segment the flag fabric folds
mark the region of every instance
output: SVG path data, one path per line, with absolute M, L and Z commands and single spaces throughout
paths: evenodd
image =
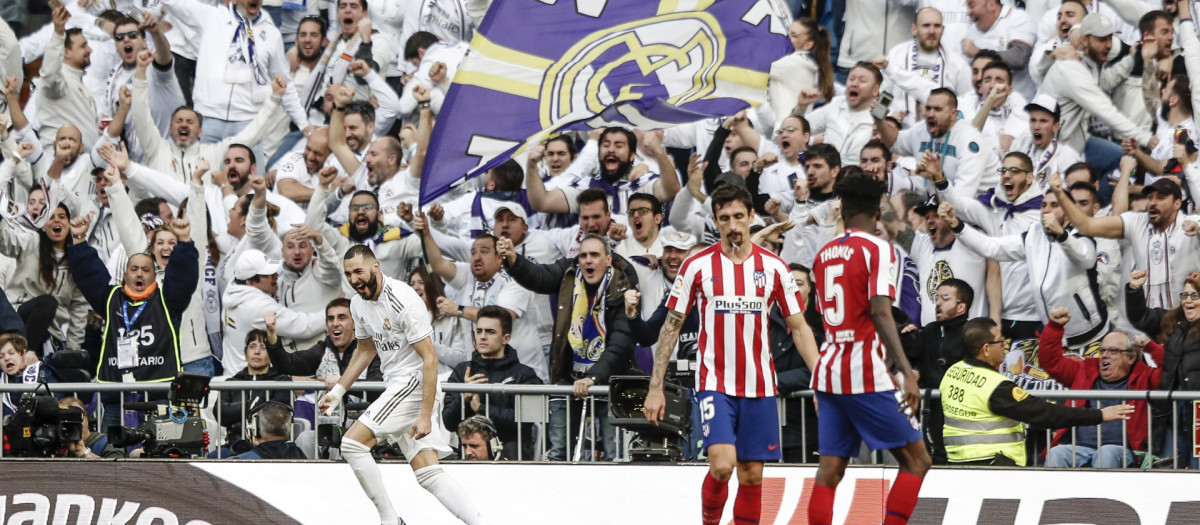
M 454 78 L 430 142 L 421 181 L 421 203 L 430 202 L 456 185 L 563 131 L 620 126 L 656 129 L 729 114 L 764 101 L 770 63 L 792 51 L 782 7 L 774 0 L 505 0 L 494 2 L 472 40 L 470 50 Z

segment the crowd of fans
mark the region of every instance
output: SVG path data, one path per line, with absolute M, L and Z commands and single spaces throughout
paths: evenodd
M 110 382 L 162 382 L 182 370 L 238 381 L 338 380 L 356 346 L 341 258 L 352 245 L 370 245 L 387 275 L 403 279 L 419 293 L 432 320 L 441 379 L 448 382 L 571 385 L 576 395 L 550 399 L 546 444 L 514 417 L 514 396 L 448 395 L 442 416 L 470 459 L 533 457 L 579 459 L 584 436 L 595 440 L 596 458 L 613 459 L 619 444 L 602 398 L 585 404 L 587 389 L 620 375 L 648 369 L 669 290 L 688 255 L 717 240 L 707 195 L 728 184 L 754 195 L 757 242 L 782 255 L 807 299 L 809 325 L 821 326 L 809 270 L 816 252 L 842 231 L 833 185 L 839 176 L 861 170 L 889 185 L 875 234 L 891 242 L 903 269 L 894 308 L 922 388 L 936 388 L 954 363 L 977 354 L 962 339 L 967 319 L 990 316 L 1012 346 L 1000 370 L 1055 380 L 1070 389 L 1200 390 L 1200 224 L 1195 196 L 1200 195 L 1192 73 L 1200 74 L 1200 37 L 1188 2 L 1146 0 L 1009 2 L 974 0 L 815 2 L 845 16 L 822 26 L 806 3 L 787 30 L 795 50 L 771 66 L 767 105 L 658 131 L 609 128 L 555 137 L 431 203 L 418 204 L 421 172 L 433 126 L 489 0 L 282 2 L 278 0 L 67 0 L 42 27 L 0 25 L 0 216 L 0 331 L 0 358 L 6 383 L 75 378 L 83 355 L 88 379 Z M 1131 466 L 1173 457 L 1193 466 L 1190 435 L 1171 436 L 1171 405 L 1137 401 L 1123 436 L 1120 421 L 1057 434 L 1044 460 L 1053 466 Z M 315 423 L 342 423 L 342 416 L 314 414 L 312 397 L 262 391 L 222 397 L 215 412 L 241 437 L 247 411 L 262 420 L 253 443 L 288 439 L 287 411 L 258 404 L 273 400 Z M 781 319 L 769 327 L 782 392 L 806 391 L 810 376 Z M 783 441 L 787 461 L 815 461 L 815 410 L 792 402 Z M 935 459 L 944 459 L 941 406 L 929 398 L 921 415 Z M 700 315 L 689 314 L 674 356 L 685 373 L 694 357 Z M 121 421 L 117 394 L 97 400 L 106 408 L 99 432 Z M 245 458 L 296 453 L 281 446 L 258 446 Z M 115 453 L 88 437 L 87 454 Z M 360 379 L 381 380 L 377 361 Z M 1181 432 L 1193 426 L 1182 409 Z M 591 416 L 595 433 L 578 424 Z

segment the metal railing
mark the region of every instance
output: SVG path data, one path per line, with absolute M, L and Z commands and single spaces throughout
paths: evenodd
M 539 427 L 541 447 L 535 450 L 545 451 L 550 396 L 573 397 L 574 387 L 553 385 L 486 384 L 441 383 L 441 392 L 456 394 L 482 394 L 483 415 L 490 414 L 492 394 L 514 395 L 514 412 L 518 444 L 525 444 L 523 429 L 529 423 Z M 1181 416 L 1178 401 L 1192 402 L 1200 400 L 1200 391 L 1155 391 L 1046 390 L 1031 392 L 1037 397 L 1051 401 L 1081 400 L 1094 401 L 1101 400 L 1170 402 L 1171 419 L 1170 432 L 1173 454 L 1172 468 L 1188 468 L 1178 462 L 1180 447 L 1192 447 L 1194 443 L 1180 439 Z M 215 381 L 210 384 L 211 389 L 209 410 L 220 429 L 210 429 L 210 435 L 221 436 L 225 423 L 217 406 L 221 392 L 240 391 L 241 417 L 239 423 L 246 420 L 246 391 L 289 391 L 294 406 L 298 391 L 322 393 L 326 390 L 325 383 L 318 381 L 264 381 Z M 164 394 L 169 391 L 170 383 L 49 383 L 51 394 L 106 392 Z M 789 404 L 800 402 L 801 442 L 801 456 L 808 458 L 807 417 L 806 405 L 814 396 L 813 391 L 801 391 L 781 398 L 779 405 L 781 443 L 786 421 L 785 413 Z M 387 388 L 384 382 L 358 381 L 348 393 L 381 392 Z M 0 384 L 0 394 L 34 392 L 38 384 Z M 608 396 L 608 386 L 593 386 L 588 391 L 589 395 L 584 401 L 595 415 L 595 398 Z M 1148 448 L 1153 441 L 1155 403 L 1147 403 L 1146 432 Z M 1122 447 L 1128 450 L 1127 421 L 1121 420 Z M 598 435 L 593 433 L 590 438 L 592 457 L 596 456 Z M 930 390 L 922 393 L 925 398 L 940 399 L 940 391 Z M 1068 431 L 1070 438 L 1069 445 L 1075 446 L 1078 430 L 1073 428 Z M 97 421 L 103 421 L 103 403 L 97 403 Z M 1055 430 L 1048 429 L 1046 442 L 1047 452 Z M 628 432 L 621 428 L 621 445 L 627 444 Z M 880 463 L 880 456 L 877 451 L 870 456 L 869 462 Z M 571 412 L 568 408 L 566 426 L 570 437 Z M 615 460 L 627 460 L 626 451 L 622 449 Z M 125 396 L 120 396 L 119 408 L 124 415 Z M 1195 420 L 1188 425 L 1198 434 L 1200 429 Z M 522 447 L 518 445 L 518 460 L 524 460 Z M 465 420 L 467 403 L 463 402 L 461 415 Z M 313 457 L 317 457 L 317 443 L 314 439 Z M 1097 424 L 1097 444 L 1102 443 Z M 218 451 L 222 444 L 214 440 Z M 576 452 L 583 447 L 577 444 Z M 584 432 L 580 432 L 581 443 Z

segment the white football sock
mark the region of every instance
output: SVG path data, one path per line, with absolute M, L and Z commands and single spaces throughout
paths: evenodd
M 482 516 L 475 508 L 467 493 L 450 477 L 445 475 L 440 465 L 433 465 L 413 471 L 417 480 L 422 487 L 432 494 L 453 514 L 468 525 L 481 525 L 485 522 Z
M 376 506 L 379 513 L 381 523 L 387 525 L 398 523 L 399 518 L 387 494 L 385 485 L 379 468 L 370 453 L 370 448 L 361 443 L 349 438 L 343 437 L 340 449 L 343 456 L 352 469 L 364 491 Z

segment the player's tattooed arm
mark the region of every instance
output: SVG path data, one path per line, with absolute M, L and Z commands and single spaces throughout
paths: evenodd
M 650 384 L 651 389 L 660 388 L 670 359 L 670 354 L 676 347 L 685 315 L 671 309 L 668 314 L 660 333 L 654 361 L 653 371 Z

